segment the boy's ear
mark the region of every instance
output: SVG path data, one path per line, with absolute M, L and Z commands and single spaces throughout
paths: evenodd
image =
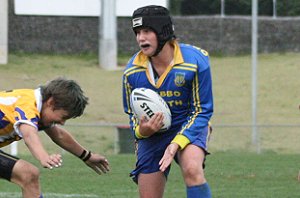
M 53 107 L 54 109 L 54 101 L 53 97 L 51 97 L 46 101 L 46 105 L 50 107 Z

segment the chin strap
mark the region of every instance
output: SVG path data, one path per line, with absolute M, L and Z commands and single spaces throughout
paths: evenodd
M 175 40 L 176 38 L 176 37 L 174 34 L 171 39 L 163 41 L 158 41 L 158 46 L 155 52 L 151 57 L 154 57 L 158 55 L 161 51 L 164 46 L 168 41 Z M 300 105 L 299 108 L 300 110 Z
M 154 57 L 158 55 L 159 54 L 166 43 L 168 41 L 162 41 L 164 42 L 160 42 L 159 41 L 158 46 L 155 52 L 151 57 Z

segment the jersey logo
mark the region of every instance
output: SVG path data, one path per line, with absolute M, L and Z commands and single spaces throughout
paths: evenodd
M 182 87 L 185 83 L 185 73 L 180 72 L 176 72 L 175 74 L 175 78 L 174 81 L 176 86 L 178 87 Z

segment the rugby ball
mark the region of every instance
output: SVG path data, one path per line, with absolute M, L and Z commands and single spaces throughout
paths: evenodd
M 158 112 L 162 112 L 164 116 L 163 125 L 159 132 L 163 132 L 167 130 L 168 130 L 171 125 L 171 113 L 169 108 L 167 104 L 161 96 L 153 90 L 145 88 L 137 88 L 132 91 L 130 98 L 130 104 L 134 114 L 138 119 L 141 119 L 143 115 L 144 116 L 149 120 L 154 114 Z

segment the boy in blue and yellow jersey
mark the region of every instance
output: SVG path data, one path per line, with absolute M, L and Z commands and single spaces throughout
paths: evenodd
M 158 198 L 163 197 L 164 188 L 170 168 L 171 163 L 174 158 L 181 168 L 188 198 L 211 198 L 210 188 L 204 176 L 204 165 L 205 157 L 208 153 L 207 149 L 207 145 L 211 129 L 209 123 L 211 117 L 213 113 L 213 106 L 212 83 L 209 59 L 208 53 L 204 50 L 194 46 L 178 43 L 175 39 L 173 24 L 168 10 L 163 7 L 154 5 L 142 7 L 134 11 L 132 19 L 132 26 L 140 51 L 134 55 L 128 63 L 123 76 L 123 99 L 124 111 L 130 116 L 130 125 L 137 142 L 137 157 L 136 168 L 131 172 L 131 176 L 138 185 L 140 197 L 154 197 Z M 129 98 L 133 89 L 142 87 L 148 88 L 153 90 L 160 94 L 169 106 L 172 114 L 172 126 L 165 132 L 158 132 L 163 124 L 163 117 L 162 113 L 156 113 L 149 121 L 144 118 L 139 120 L 135 117 L 130 106 Z
M 37 89 L 19 89 L 0 92 L 0 147 L 3 147 L 15 141 L 23 140 L 31 153 L 40 163 L 45 168 L 59 168 L 62 164 L 62 158 L 60 154 L 48 154 L 41 142 L 38 135 L 38 131 L 44 130 L 49 137 L 59 146 L 82 159 L 85 163 L 99 174 L 106 173 L 109 169 L 108 161 L 101 155 L 92 153 L 81 146 L 72 136 L 69 132 L 59 126 L 64 124 L 69 119 L 81 116 L 88 102 L 88 98 L 84 95 L 82 90 L 78 84 L 74 81 L 63 78 L 57 78 L 44 85 Z M 42 197 L 39 179 L 39 171 L 37 167 L 28 162 L 6 153 L 0 150 L 0 178 L 5 179 L 18 185 L 22 188 L 22 193 L 24 198 L 38 198 Z

